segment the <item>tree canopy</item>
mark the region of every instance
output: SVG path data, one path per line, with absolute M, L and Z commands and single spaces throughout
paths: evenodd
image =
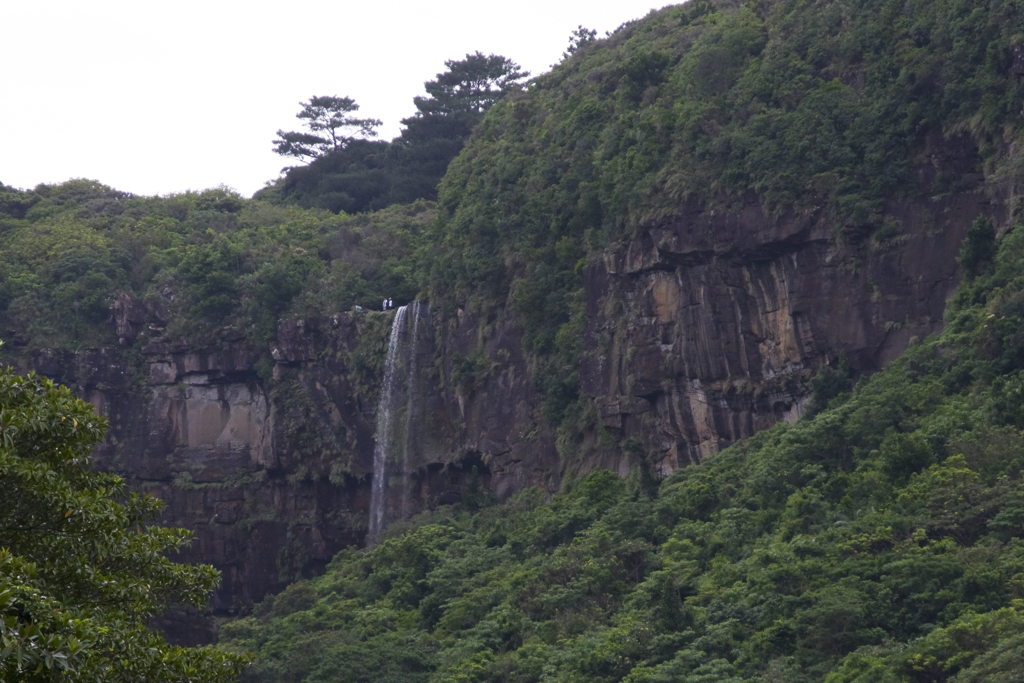
M 128 494 L 121 477 L 92 470 L 91 448 L 101 441 L 107 423 L 88 404 L 74 397 L 68 389 L 31 374 L 19 377 L 9 369 L 0 370 L 0 517 L 0 677 L 7 681 L 103 681 L 133 683 L 140 681 L 232 681 L 244 667 L 247 658 L 222 653 L 210 648 L 184 648 L 168 645 L 161 636 L 147 626 L 149 619 L 171 605 L 202 607 L 219 579 L 213 567 L 173 563 L 166 555 L 189 543 L 191 531 L 147 525 L 160 511 L 161 501 L 146 495 Z
M 569 44 L 566 50 L 562 55 L 563 59 L 566 59 L 573 54 L 583 46 L 593 42 L 596 38 L 597 31 L 593 29 L 588 29 L 579 24 L 578 27 L 571 33 Z
M 11 357 L 44 349 L 110 346 L 185 336 L 198 344 L 211 342 L 225 324 L 247 332 L 257 344 L 275 336 L 279 319 L 327 315 L 359 305 L 375 308 L 388 293 L 404 302 L 412 298 L 420 288 L 410 264 L 421 235 L 437 213 L 435 207 L 425 201 L 352 217 L 246 199 L 224 188 L 159 197 L 135 197 L 91 181 L 75 180 L 57 185 L 40 185 L 28 192 L 0 186 L 0 333 L 10 344 Z M 141 303 L 145 312 L 126 339 L 111 319 L 111 307 L 125 294 Z M 352 146 L 379 143 L 357 139 Z
M 521 70 L 520 66 L 508 58 L 496 54 L 484 55 L 479 52 L 467 54 L 464 60 L 445 60 L 446 71 L 437 74 L 436 80 L 426 82 L 424 87 L 430 97 L 416 96 L 413 101 L 418 111 L 412 118 L 440 112 L 451 114 L 464 112 L 482 114 L 503 96 L 516 87 L 530 74 Z M 407 125 L 411 119 L 404 119 L 403 123 Z
M 427 291 L 436 310 L 456 302 L 486 319 L 508 302 L 524 326 L 526 350 L 537 355 L 535 382 L 563 405 L 578 389 L 579 345 L 570 343 L 585 325 L 582 258 L 681 219 L 689 211 L 741 212 L 754 201 L 773 218 L 791 212 L 820 211 L 838 241 L 861 249 L 902 237 L 903 226 L 889 208 L 906 199 L 940 196 L 977 187 L 983 178 L 994 196 L 1014 196 L 1011 212 L 1021 211 L 1019 146 L 1024 83 L 1014 70 L 1024 23 L 1024 5 L 1017 0 L 996 0 L 982 10 L 968 0 L 896 3 L 891 1 L 781 0 L 763 5 L 715 0 L 691 0 L 625 24 L 606 38 L 588 42 L 519 95 L 501 100 L 485 116 L 439 185 L 439 218 L 427 240 L 435 246 Z M 578 414 L 587 404 L 583 397 L 573 410 L 551 410 L 550 416 Z M 937 167 L 937 148 L 950 150 Z
M 424 84 L 427 95 L 414 98 L 415 114 L 401 121 L 405 128 L 393 142 L 352 139 L 331 147 L 330 141 L 308 133 L 280 134 L 278 152 L 313 158 L 308 166 L 292 168 L 273 190 L 262 192 L 257 196 L 275 201 L 350 213 L 381 209 L 394 204 L 436 198 L 438 183 L 488 109 L 504 95 L 516 89 L 529 74 L 511 59 L 498 55 L 477 52 L 459 60 L 446 60 L 446 70 Z M 308 141 L 314 138 L 322 141 L 318 147 Z
M 359 109 L 359 105 L 351 98 L 332 96 L 314 96 L 308 102 L 300 103 L 304 108 L 295 116 L 304 122 L 310 132 L 286 132 L 282 130 L 276 131 L 279 138 L 275 140 L 275 152 L 282 155 L 295 157 L 303 160 L 318 158 L 330 152 L 343 149 L 357 136 L 374 137 L 378 134 L 375 129 L 383 123 L 377 119 L 361 119 L 350 115 Z M 351 131 L 347 135 L 341 131 Z
M 405 128 L 396 142 L 413 153 L 412 157 L 434 156 L 446 166 L 462 146 L 485 112 L 506 94 L 519 87 L 521 81 L 529 76 L 514 61 L 499 55 L 487 55 L 477 52 L 461 60 L 446 60 L 447 71 L 437 74 L 436 80 L 425 82 L 427 97 L 417 96 L 413 101 L 417 110 L 414 115 L 401 121 Z

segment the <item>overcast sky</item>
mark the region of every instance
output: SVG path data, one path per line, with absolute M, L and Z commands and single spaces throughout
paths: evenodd
M 121 190 L 150 196 L 226 185 L 248 197 L 292 162 L 270 151 L 277 129 L 300 130 L 299 103 L 314 95 L 352 96 L 361 106 L 359 116 L 383 119 L 380 138 L 390 139 L 399 133 L 400 119 L 413 114 L 412 97 L 423 94 L 423 83 L 445 69 L 444 62 L 476 51 L 505 55 L 537 76 L 558 61 L 577 25 L 598 30 L 599 36 L 668 3 L 645 0 L 522 0 L 498 3 L 459 0 L 354 2 L 349 0 L 297 0 L 287 3 L 217 0 L 158 2 L 151 0 L 0 0 L 0 63 L 4 68 L 0 93 L 0 182 L 22 188 L 80 178 L 94 179 Z

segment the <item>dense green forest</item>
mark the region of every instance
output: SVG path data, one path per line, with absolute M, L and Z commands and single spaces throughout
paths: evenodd
M 393 209 L 379 220 L 384 227 L 404 211 L 420 219 L 397 228 L 395 248 L 375 254 L 382 267 L 357 257 L 359 274 L 347 275 L 329 241 L 346 221 L 309 200 L 288 199 L 276 185 L 249 201 L 222 189 L 162 198 L 130 197 L 84 180 L 26 191 L 0 190 L 0 236 L 4 240 L 0 310 L 19 319 L 53 309 L 48 320 L 70 318 L 79 339 L 82 321 L 97 320 L 119 290 L 149 297 L 166 284 L 196 304 L 188 326 L 202 326 L 205 314 L 241 320 L 261 315 L 251 302 L 264 302 L 274 316 L 317 310 L 316 293 L 335 291 L 340 308 L 421 292 L 445 306 L 460 301 L 488 315 L 507 302 L 526 326 L 528 350 L 557 358 L 564 378 L 577 361 L 575 345 L 556 342 L 558 331 L 579 329 L 581 264 L 586 255 L 695 203 L 726 209 L 755 196 L 773 214 L 825 206 L 835 226 L 835 240 L 855 243 L 898 238 L 901 226 L 886 218 L 885 203 L 912 196 L 934 196 L 972 185 L 983 174 L 994 194 L 1003 200 L 1020 179 L 1016 147 L 1024 89 L 1012 65 L 1023 22 L 1019 3 L 1003 0 L 981 7 L 965 0 L 934 2 L 746 2 L 695 0 L 626 24 L 605 39 L 580 41 L 563 62 L 518 90 L 519 70 L 510 60 L 474 66 L 471 54 L 427 85 L 430 97 L 416 99 L 417 114 L 405 120 L 408 141 L 353 140 L 352 155 L 372 145 L 447 145 L 481 122 L 438 188 L 439 209 Z M 969 168 L 939 169 L 922 184 L 920 170 L 943 139 L 977 151 Z M 494 88 L 464 93 L 461 71 L 494 68 Z M 49 256 L 25 253 L 25 237 L 43 228 Z M 318 163 L 349 165 L 343 150 L 314 160 Z M 357 192 L 361 181 L 341 181 L 347 192 Z
M 1024 462 L 1021 458 L 1024 421 L 1024 229 L 1006 235 L 994 260 L 992 227 L 981 219 L 961 257 L 981 274 L 964 283 L 950 309 L 946 333 L 916 343 L 891 367 L 835 398 L 813 418 L 781 425 L 658 482 L 638 468 L 626 479 L 598 471 L 547 501 L 540 491 L 524 490 L 506 503 L 488 506 L 482 493 L 462 508 L 439 510 L 399 527 L 374 549 L 339 553 L 323 577 L 298 583 L 222 629 L 223 647 L 258 652 L 247 681 L 804 681 L 1018 681 L 1024 660 Z
M 519 88 L 522 74 L 511 60 L 478 54 L 451 61 L 416 104 L 402 137 L 390 143 L 359 139 L 294 171 L 250 201 L 223 189 L 161 198 L 130 197 L 86 180 L 29 190 L 0 189 L 0 330 L 20 346 L 93 345 L 111 341 L 108 308 L 121 291 L 146 301 L 148 322 L 192 341 L 210 340 L 213 327 L 228 324 L 262 342 L 272 336 L 278 319 L 377 305 L 381 298 L 427 297 L 442 313 L 464 305 L 485 324 L 506 309 L 521 322 L 551 423 L 570 429 L 583 410 L 578 394 L 583 270 L 588 255 L 694 205 L 724 210 L 754 199 L 774 216 L 821 207 L 832 221 L 835 241 L 870 249 L 899 239 L 902 226 L 884 210 L 904 198 L 937 196 L 980 184 L 1018 215 L 1020 102 L 1024 94 L 1013 60 L 1024 26 L 1019 2 L 1000 0 L 981 7 L 969 1 L 848 3 L 833 0 L 756 2 L 694 0 L 628 23 L 603 40 L 576 37 L 563 62 Z M 391 149 L 446 149 L 423 156 L 434 170 L 400 187 L 431 187 L 440 175 L 435 163 L 460 151 L 437 189 L 438 202 L 389 207 L 352 218 L 330 202 L 331 192 L 358 193 L 366 177 L 345 154 L 376 156 L 376 144 Z M 935 155 L 941 146 L 964 150 L 967 161 L 946 166 Z M 484 88 L 466 87 L 476 70 L 486 75 Z M 393 167 L 413 173 L 419 161 Z
M 994 230 L 981 220 L 961 256 L 968 274 L 940 339 L 919 340 L 893 367 L 835 398 L 811 419 L 775 428 L 660 482 L 638 467 L 627 480 L 599 471 L 549 500 L 529 490 L 500 505 L 471 494 L 468 503 L 396 528 L 376 549 L 340 553 L 323 578 L 299 583 L 222 630 L 225 647 L 258 651 L 250 680 L 613 681 L 945 681 L 1018 680 L 1024 649 L 1020 409 L 1024 237 L 1011 231 L 992 261 Z M 1022 85 L 1012 66 L 1024 25 L 1024 7 L 1015 2 L 694 2 L 625 25 L 607 39 L 582 43 L 562 64 L 494 106 L 440 183 L 438 218 L 425 235 L 419 265 L 434 306 L 465 305 L 486 320 L 507 303 L 526 327 L 525 346 L 537 359 L 538 379 L 552 395 L 573 397 L 581 320 L 582 267 L 589 252 L 671 217 L 689 203 L 729 211 L 754 198 L 773 216 L 823 207 L 832 222 L 835 241 L 868 249 L 898 237 L 902 226 L 887 219 L 887 203 L 962 190 L 985 178 L 988 190 L 1014 214 Z M 937 144 L 960 145 L 970 151 L 967 165 L 922 175 Z M 565 401 L 552 420 L 572 421 L 577 415 Z M 824 369 L 817 387 L 842 385 Z
M 449 170 L 438 193 L 441 216 L 429 242 L 433 257 L 424 261 L 436 305 L 463 295 L 468 306 L 484 315 L 507 301 L 526 326 L 525 346 L 543 358 L 540 382 L 565 405 L 574 392 L 582 324 L 582 259 L 594 250 L 670 220 L 691 204 L 718 211 L 735 209 L 754 198 L 774 217 L 822 207 L 833 224 L 835 241 L 871 249 L 899 237 L 902 226 L 884 211 L 888 202 L 939 195 L 967 187 L 983 175 L 1000 200 L 1020 181 L 1018 144 L 1024 86 L 1013 69 L 1014 52 L 1024 30 L 1024 4 L 1011 0 L 978 4 L 969 0 L 839 2 L 835 1 L 719 2 L 694 0 L 625 25 L 608 38 L 585 43 L 557 67 L 533 81 L 525 91 L 497 103 Z M 959 141 L 973 154 L 966 167 L 920 172 L 935 163 L 934 147 Z M 564 406 L 548 412 L 556 419 L 578 415 L 578 408 Z
M 437 213 L 432 203 L 420 202 L 356 216 L 336 216 L 327 211 L 278 206 L 246 199 L 224 188 L 164 197 L 133 197 L 91 181 L 77 180 L 58 185 L 42 185 L 29 192 L 0 187 L 0 331 L 9 342 L 30 348 L 76 348 L 119 343 L 110 319 L 114 297 L 125 291 L 145 304 L 147 327 L 143 339 L 164 335 L 198 344 L 210 343 L 226 324 L 261 342 L 274 338 L 280 317 L 330 314 L 359 305 L 378 309 L 383 295 L 405 302 L 419 292 L 409 258 Z
M 1024 230 L 1012 226 L 1020 218 L 1022 65 L 1015 62 L 1024 44 L 1024 3 L 1017 0 L 693 0 L 627 24 L 600 41 L 580 27 L 562 64 L 524 84 L 514 62 L 495 63 L 500 77 L 477 99 L 462 97 L 460 73 L 475 57 L 449 62 L 394 142 L 355 139 L 291 171 L 250 200 L 224 188 L 162 197 L 135 197 L 86 179 L 22 190 L 0 185 L 0 334 L 14 353 L 140 344 L 160 338 L 212 348 L 226 329 L 247 336 L 264 356 L 260 379 L 269 383 L 268 349 L 281 321 L 426 297 L 439 316 L 467 310 L 484 340 L 502 315 L 516 320 L 550 427 L 577 430 L 590 400 L 579 393 L 584 266 L 605 247 L 672 220 L 690 206 L 730 212 L 754 201 L 773 219 L 814 209 L 827 216 L 835 243 L 867 251 L 899 239 L 902 227 L 886 209 L 897 202 L 981 188 L 1008 208 L 1009 224 L 974 223 L 960 258 L 966 279 L 950 306 L 943 336 L 916 341 L 892 367 L 856 385 L 823 366 L 810 418 L 774 428 L 660 481 L 640 461 L 625 480 L 605 471 L 569 483 L 553 498 L 531 488 L 499 504 L 481 487 L 468 489 L 460 507 L 444 507 L 392 528 L 375 548 L 341 552 L 321 578 L 301 581 L 220 629 L 225 650 L 258 654 L 245 676 L 254 681 L 803 681 L 854 682 L 1019 681 L 1024 662 Z M 119 336 L 111 316 L 122 295 L 138 303 L 142 326 L 137 336 Z M 142 597 L 125 620 L 138 627 L 151 605 Z M 24 605 L 7 608 L 15 627 L 26 624 Z M 956 165 L 941 159 L 940 148 L 958 150 Z M 120 496 L 117 483 L 89 484 Z

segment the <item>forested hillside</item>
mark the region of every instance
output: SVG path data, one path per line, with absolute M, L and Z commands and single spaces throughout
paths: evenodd
M 1024 460 L 1024 232 L 1021 227 L 1024 4 L 1018 0 L 692 0 L 626 24 L 600 40 L 580 27 L 562 63 L 526 83 L 514 62 L 480 53 L 447 64 L 396 141 L 347 140 L 248 199 L 224 188 L 160 197 L 135 197 L 86 179 L 22 190 L 0 185 L 0 327 L 5 359 L 76 387 L 110 421 L 111 431 L 95 451 L 98 465 L 169 501 L 164 521 L 197 532 L 189 560 L 210 562 L 226 577 L 212 599 L 225 649 L 256 652 L 252 681 L 1017 681 L 1024 666 Z M 393 457 L 384 537 L 366 548 L 372 484 L 380 481 L 375 432 L 388 354 L 405 339 L 404 395 L 394 401 L 404 455 Z M 497 70 L 479 90 L 462 71 L 474 63 Z M 405 311 L 379 311 L 384 297 L 417 305 Z M 279 130 L 280 142 L 307 139 Z
M 59 185 L 41 185 L 28 192 L 0 186 L 0 329 L 7 340 L 27 349 L 83 348 L 167 337 L 207 344 L 226 325 L 261 343 L 274 337 L 280 318 L 329 314 L 358 305 L 378 310 L 382 296 L 389 295 L 405 302 L 419 291 L 409 259 L 436 213 L 434 205 L 422 202 L 353 217 L 253 201 L 221 188 L 160 198 L 130 196 L 92 181 L 76 180 Z M 111 323 L 117 298 L 125 293 L 135 301 L 123 317 L 136 324 L 127 337 Z
M 507 301 L 526 327 L 525 346 L 544 357 L 549 393 L 575 395 L 583 318 L 583 257 L 617 242 L 639 239 L 652 230 L 693 232 L 694 250 L 662 268 L 698 263 L 716 250 L 716 230 L 723 231 L 729 215 L 743 217 L 754 205 L 766 224 L 797 223 L 811 215 L 830 227 L 833 242 L 850 246 L 853 261 L 900 243 L 910 227 L 898 206 L 984 187 L 1013 217 L 1017 215 L 1023 62 L 1019 56 L 1024 8 L 1012 0 L 979 5 L 969 0 L 844 2 L 788 0 L 757 2 L 694 0 L 625 25 L 608 38 L 587 43 L 522 93 L 506 98 L 491 111 L 463 153 L 453 163 L 440 188 L 441 218 L 430 238 L 429 289 L 439 304 L 463 296 L 470 309 L 486 312 Z
M 553 499 L 528 488 L 500 505 L 471 488 L 461 504 L 394 527 L 373 550 L 341 552 L 320 579 L 301 582 L 222 629 L 224 647 L 258 651 L 250 680 L 613 681 L 1011 681 L 1019 676 L 1024 638 L 1020 402 L 1024 240 L 1012 227 L 1016 215 L 1021 89 L 1015 57 L 1024 17 L 1017 3 L 793 2 L 735 3 L 690 2 L 624 27 L 607 39 L 584 44 L 562 64 L 493 108 L 441 183 L 438 218 L 425 240 L 423 265 L 433 305 L 476 315 L 486 338 L 504 306 L 524 327 L 523 344 L 546 396 L 545 417 L 568 433 L 588 418 L 590 398 L 576 389 L 587 324 L 586 257 L 618 242 L 637 243 L 657 230 L 686 232 L 690 215 L 743 215 L 752 205 L 769 225 L 815 216 L 850 271 L 913 237 L 898 206 L 933 204 L 958 193 L 988 191 L 1003 242 L 996 258 L 993 223 L 974 219 L 959 261 L 966 278 L 952 303 L 942 337 L 919 339 L 890 367 L 843 394 L 845 365 L 819 368 L 811 417 L 771 429 L 659 481 L 639 455 L 627 478 L 603 471 L 566 484 Z M 677 274 L 730 254 L 709 231 L 706 249 L 653 265 Z M 770 250 L 745 258 L 771 260 L 780 256 Z
M 985 187 L 1011 216 L 1017 215 L 1019 103 L 1024 96 L 1019 55 L 1021 8 L 1009 0 L 980 7 L 965 0 L 934 2 L 737 2 L 694 0 L 628 23 L 604 40 L 583 40 L 561 64 L 517 92 L 521 71 L 509 59 L 468 55 L 428 84 L 429 97 L 416 99 L 417 111 L 389 154 L 449 160 L 483 112 L 501 95 L 440 186 L 440 216 L 423 207 L 390 211 L 419 216 L 412 233 L 405 226 L 371 258 L 338 259 L 344 218 L 267 203 L 306 204 L 336 209 L 320 179 L 351 198 L 367 180 L 343 175 L 341 168 L 383 154 L 372 141 L 354 140 L 351 151 L 326 155 L 253 203 L 221 189 L 164 198 L 138 198 L 84 180 L 22 192 L 5 187 L 0 204 L 4 243 L 0 303 L 9 332 L 22 336 L 51 324 L 49 345 L 72 339 L 100 343 L 82 324 L 99 323 L 120 291 L 151 299 L 150 319 L 169 302 L 153 298 L 157 290 L 174 293 L 181 335 L 191 337 L 211 319 L 230 322 L 254 319 L 266 339 L 276 318 L 343 309 L 357 303 L 367 307 L 389 294 L 405 301 L 421 292 L 447 308 L 457 301 L 488 317 L 506 304 L 526 328 L 525 347 L 554 371 L 546 393 L 575 397 L 581 348 L 572 342 L 583 328 L 583 266 L 588 255 L 694 211 L 726 214 L 754 201 L 773 221 L 818 211 L 833 229 L 835 242 L 868 250 L 898 244 L 906 226 L 890 209 L 896 203 Z M 476 77 L 495 84 L 478 91 L 467 86 Z M 24 235 L 42 235 L 29 249 Z M 419 161 L 395 166 L 411 173 Z
M 472 511 L 486 502 L 486 495 L 393 528 L 389 538 L 372 550 L 341 552 L 321 578 L 298 583 L 222 630 L 223 647 L 259 653 L 246 680 L 273 681 L 859 681 L 1017 681 L 1024 661 L 1024 464 L 1022 456 L 1024 370 L 1024 230 L 1008 234 L 993 262 L 991 228 L 980 221 L 964 258 L 982 274 L 964 284 L 950 308 L 948 330 L 939 338 L 919 341 L 888 369 L 831 400 L 827 409 L 792 426 L 780 425 L 659 483 L 636 471 L 627 480 L 603 471 L 568 485 L 548 503 L 542 491 L 525 490 L 506 503 Z

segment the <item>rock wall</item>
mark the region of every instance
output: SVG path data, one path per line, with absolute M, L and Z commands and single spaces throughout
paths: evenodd
M 215 349 L 200 349 L 139 336 L 139 346 L 81 351 L 42 351 L 18 363 L 73 387 L 111 422 L 107 438 L 96 454 L 98 467 L 123 474 L 133 488 L 157 496 L 166 503 L 160 523 L 194 530 L 194 543 L 175 559 L 213 564 L 223 575 L 211 602 L 213 615 L 242 611 L 298 578 L 319 573 L 338 550 L 365 543 L 370 500 L 377 391 L 393 312 L 340 313 L 328 319 L 283 323 L 272 346 L 257 350 L 241 335 L 225 329 Z M 485 495 L 491 485 L 489 470 L 473 446 L 453 448 L 466 423 L 474 424 L 483 403 L 460 404 L 443 390 L 421 392 L 409 465 L 410 495 L 406 506 L 396 497 L 403 489 L 397 486 L 386 503 L 394 519 L 405 506 L 407 514 L 462 501 L 464 494 Z M 199 644 L 215 639 L 212 620 L 180 613 L 160 622 L 175 642 Z M 434 335 L 430 329 L 416 349 L 424 381 L 436 386 Z M 508 396 L 511 405 L 522 400 Z
M 560 455 L 554 431 L 545 423 L 519 326 L 507 311 L 481 321 L 465 312 L 424 317 L 415 353 L 421 375 L 411 431 L 408 480 L 392 491 L 410 491 L 409 513 L 490 494 L 502 497 L 531 484 L 554 490 L 564 477 L 601 466 L 625 473 L 642 459 L 663 474 L 710 456 L 729 443 L 801 413 L 814 369 L 845 352 L 856 375 L 881 368 L 911 342 L 939 329 L 946 300 L 958 281 L 956 258 L 966 227 L 981 213 L 1003 220 L 982 193 L 965 192 L 889 206 L 890 230 L 870 243 L 841 244 L 820 211 L 768 217 L 754 200 L 738 211 L 721 214 L 689 206 L 678 219 L 651 227 L 591 258 L 585 278 L 588 325 L 581 374 L 582 391 L 593 399 L 595 420 L 573 462 Z M 121 347 L 78 352 L 46 351 L 24 359 L 24 364 L 73 387 L 111 421 L 111 430 L 97 457 L 101 467 L 123 473 L 134 486 L 167 501 L 163 523 L 194 529 L 196 542 L 180 559 L 214 564 L 224 576 L 211 604 L 215 613 L 240 611 L 298 577 L 319 572 L 338 550 L 365 541 L 370 500 L 376 400 L 392 312 L 353 312 L 281 325 L 275 343 L 261 349 L 226 329 L 212 348 L 170 344 L 132 322 L 133 302 L 119 298 Z M 214 634 L 197 632 L 192 622 L 181 642 L 203 642 Z M 404 504 L 393 496 L 386 503 L 393 518 Z
M 601 424 L 621 438 L 640 440 L 663 474 L 710 456 L 729 444 L 783 420 L 796 420 L 809 396 L 807 382 L 820 364 L 833 362 L 844 352 L 856 377 L 882 368 L 907 347 L 913 337 L 922 338 L 941 329 L 945 304 L 960 278 L 956 258 L 966 229 L 978 215 L 992 213 L 988 199 L 981 193 L 953 195 L 890 206 L 891 224 L 900 226 L 882 242 L 840 244 L 819 211 L 769 218 L 754 201 L 737 213 L 717 214 L 694 207 L 676 221 L 645 232 L 638 240 L 614 246 L 590 264 L 586 276 L 588 328 L 582 374 L 583 389 L 598 402 Z

